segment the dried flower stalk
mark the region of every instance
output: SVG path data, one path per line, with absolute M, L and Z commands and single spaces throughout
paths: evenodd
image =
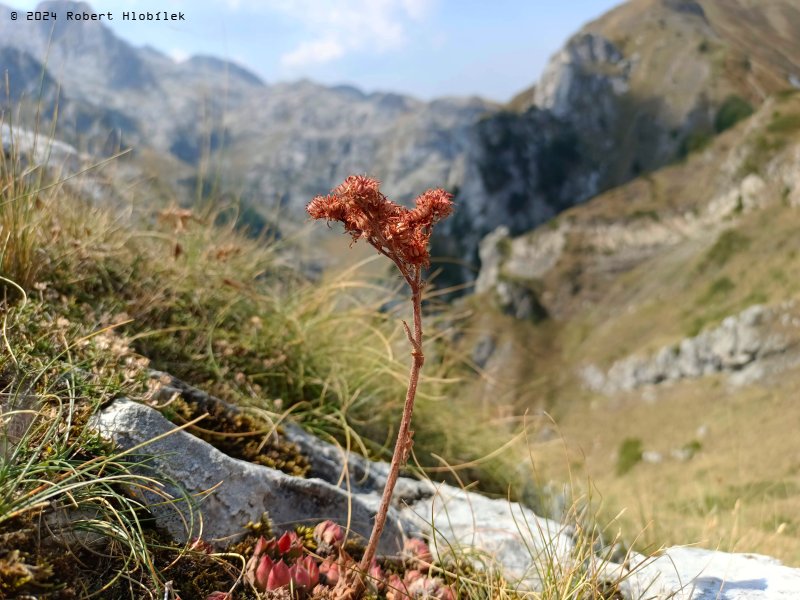
M 428 244 L 434 224 L 451 214 L 453 207 L 450 194 L 440 189 L 428 190 L 416 199 L 414 209 L 408 209 L 387 199 L 379 190 L 380 181 L 364 176 L 350 176 L 327 196 L 317 196 L 306 208 L 312 218 L 343 222 L 346 233 L 350 233 L 354 241 L 364 239 L 395 263 L 410 288 L 413 308 L 413 334 L 405 320 L 403 325 L 412 348 L 412 362 L 402 418 L 386 484 L 370 538 L 358 570 L 360 579 L 356 583 L 356 587 L 363 587 L 363 575 L 368 572 L 384 527 L 392 495 L 401 466 L 407 462 L 411 450 L 413 432 L 410 427 L 419 375 L 424 362 L 422 347 L 423 336 L 421 303 L 424 284 L 421 271 L 430 264 Z

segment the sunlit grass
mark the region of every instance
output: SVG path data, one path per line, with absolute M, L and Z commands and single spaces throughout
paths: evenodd
M 30 593 L 59 585 L 80 586 L 81 597 L 94 596 L 119 587 L 121 578 L 157 585 L 161 579 L 153 563 L 149 540 L 142 520 L 148 513 L 142 495 L 168 502 L 190 502 L 190 498 L 172 498 L 165 491 L 163 478 L 114 449 L 97 435 L 90 423 L 94 411 L 117 394 L 143 388 L 136 367 L 115 364 L 120 357 L 108 352 L 97 336 L 80 336 L 77 328 L 37 300 L 23 299 L 17 306 L 5 306 L 1 337 L 9 351 L 0 354 L 0 536 L 4 569 L 0 569 L 0 590 L 9 593 Z M 82 581 L 74 579 L 86 569 L 93 569 L 86 562 L 90 554 L 95 567 L 109 569 L 106 577 L 98 579 L 85 573 Z M 61 559 L 72 556 L 78 561 L 69 578 L 63 579 Z M 70 549 L 68 555 L 58 550 L 59 546 Z

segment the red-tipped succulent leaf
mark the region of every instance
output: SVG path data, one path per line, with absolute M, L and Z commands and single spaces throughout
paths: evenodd
M 271 591 L 289 585 L 292 580 L 291 574 L 289 568 L 282 559 L 273 565 L 267 581 L 266 590 Z

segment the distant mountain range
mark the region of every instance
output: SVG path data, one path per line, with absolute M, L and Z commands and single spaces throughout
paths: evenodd
M 0 69 L 8 73 L 11 103 L 41 99 L 42 115 L 51 115 L 58 105 L 58 137 L 92 153 L 105 154 L 130 145 L 161 178 L 193 180 L 199 169 L 219 175 L 219 185 L 259 208 L 279 203 L 297 216 L 313 194 L 324 193 L 350 173 L 368 173 L 382 180 L 386 194 L 406 201 L 429 187 L 445 187 L 455 193 L 460 208 L 437 242 L 437 250 L 476 265 L 479 239 L 501 224 L 516 234 L 525 232 L 571 206 L 678 159 L 719 131 L 719 111 L 734 99 L 756 108 L 771 93 L 800 80 L 800 9 L 793 0 L 632 0 L 583 28 L 552 59 L 541 81 L 503 106 L 476 98 L 446 98 L 425 102 L 395 93 L 365 93 L 348 86 L 327 87 L 307 81 L 271 84 L 231 62 L 204 56 L 178 63 L 153 48 L 131 46 L 100 22 L 30 23 L 10 20 L 8 7 L 0 5 Z M 93 11 L 84 3 L 49 1 L 37 6 L 37 11 Z M 467 269 L 456 277 L 471 277 Z

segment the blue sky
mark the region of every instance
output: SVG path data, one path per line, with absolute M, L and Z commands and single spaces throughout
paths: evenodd
M 580 26 L 618 4 L 621 0 L 394 0 L 96 0 L 91 3 L 96 12 L 110 11 L 118 17 L 110 24 L 117 34 L 137 45 L 151 45 L 178 59 L 197 53 L 210 54 L 233 60 L 251 69 L 270 82 L 308 78 L 326 84 L 349 83 L 367 91 L 393 91 L 407 93 L 425 99 L 448 95 L 478 95 L 503 102 L 536 81 L 550 55 Z M 123 10 L 150 11 L 184 11 L 187 20 L 183 23 L 123 22 L 120 16 Z M 4 0 L 9 5 L 23 9 L 35 7 L 36 0 Z

